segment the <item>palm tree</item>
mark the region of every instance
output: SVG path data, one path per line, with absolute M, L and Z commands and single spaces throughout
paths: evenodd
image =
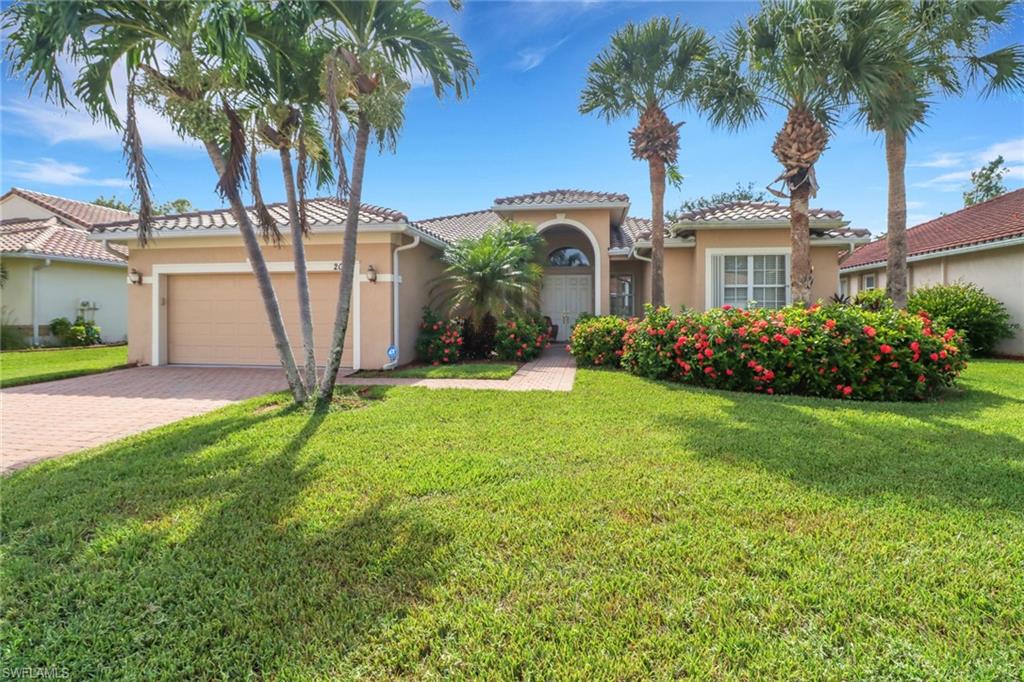
M 418 71 L 430 79 L 436 96 L 440 97 L 449 89 L 460 99 L 474 81 L 475 70 L 469 50 L 447 25 L 431 16 L 417 0 L 370 0 L 356 3 L 323 3 L 315 5 L 319 32 L 336 46 L 326 62 L 324 84 L 330 115 L 332 145 L 338 150 L 341 144 L 340 112 L 344 101 L 353 107 L 354 143 L 347 215 L 343 240 L 339 287 L 331 345 L 317 396 L 320 403 L 329 401 L 333 393 L 347 329 L 354 275 L 356 235 L 366 157 L 371 133 L 375 133 L 380 146 L 393 148 L 403 119 L 403 106 L 410 72 Z
M 65 3 L 57 0 L 34 3 L 16 3 L 5 11 L 4 26 L 10 37 L 6 53 L 13 72 L 21 73 L 35 86 L 41 79 L 48 98 L 67 108 L 73 105 L 58 64 L 62 55 L 81 68 L 73 84 L 74 92 L 94 119 L 106 121 L 123 130 L 126 162 L 139 205 L 139 242 L 144 245 L 152 232 L 153 205 L 150 197 L 147 167 L 135 112 L 135 98 L 140 95 L 167 117 L 180 134 L 201 140 L 220 179 L 217 188 L 229 204 L 239 228 L 260 291 L 278 354 L 294 399 L 303 403 L 309 393 L 297 369 L 273 285 L 255 230 L 242 201 L 240 187 L 246 176 L 246 134 L 232 99 L 249 66 L 256 64 L 244 26 L 244 12 L 234 5 L 199 0 L 175 3 L 118 1 Z M 129 86 L 124 94 L 128 112 L 123 123 L 115 111 L 112 73 L 121 65 L 127 70 Z
M 980 48 L 987 43 L 994 29 L 1011 20 L 1012 4 L 1009 0 L 970 3 L 948 0 L 923 2 L 919 0 L 891 0 L 887 10 L 899 19 L 888 26 L 893 33 L 891 63 L 900 67 L 889 80 L 858 89 L 861 116 L 870 130 L 883 133 L 888 176 L 887 257 L 887 293 L 897 307 L 905 309 L 908 295 L 905 168 L 908 138 L 925 124 L 931 99 L 936 95 L 956 96 L 964 94 L 968 86 L 980 80 L 985 80 L 984 93 L 1024 90 L 1024 47 L 1018 44 L 980 55 Z M 851 14 L 847 19 L 856 26 L 864 17 Z M 875 6 L 864 6 L 861 11 L 872 12 Z
M 856 31 L 844 31 L 843 14 L 849 3 L 832 0 L 812 2 L 773 1 L 763 5 L 760 12 L 731 32 L 724 50 L 710 59 L 701 88 L 701 101 L 709 111 L 712 124 L 738 129 L 766 116 L 766 105 L 781 107 L 788 115 L 771 148 L 784 170 L 774 182 L 782 182 L 782 191 L 769 187 L 770 192 L 790 201 L 791 255 L 791 296 L 794 301 L 810 302 L 813 277 L 810 253 L 809 202 L 818 189 L 814 166 L 826 148 L 832 127 L 854 88 L 883 80 L 887 73 L 885 41 L 888 34 L 873 29 L 891 18 L 879 7 L 869 24 Z
M 675 166 L 678 157 L 681 123 L 673 123 L 666 112 L 674 106 L 697 103 L 700 62 L 711 52 L 712 42 L 704 31 L 660 16 L 640 25 L 629 23 L 613 36 L 610 43 L 590 65 L 579 108 L 581 113 L 597 113 L 609 122 L 627 116 L 638 116 L 638 123 L 630 133 L 633 158 L 648 162 L 652 207 L 652 302 L 655 307 L 664 305 L 664 202 L 666 169 Z

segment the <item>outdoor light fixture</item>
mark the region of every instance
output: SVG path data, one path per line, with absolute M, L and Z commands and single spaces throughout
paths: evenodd
M 367 273 L 367 280 L 371 283 L 377 283 L 377 272 L 374 266 L 372 264 L 368 266 Z
M 141 285 L 143 282 L 143 274 L 134 268 L 129 271 L 128 278 L 129 283 L 136 285 Z

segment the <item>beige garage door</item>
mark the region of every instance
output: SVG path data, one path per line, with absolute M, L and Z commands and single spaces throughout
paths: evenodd
M 279 361 L 268 324 L 265 310 L 254 277 L 250 274 L 203 274 L 199 275 L 172 275 L 168 277 L 167 314 L 167 347 L 169 363 L 193 364 L 279 365 Z M 328 352 L 337 296 L 338 275 L 333 273 L 310 273 L 310 284 L 317 357 L 318 364 L 324 364 Z M 297 311 L 297 296 L 293 273 L 278 273 L 272 277 L 293 350 L 301 363 L 302 343 Z M 350 316 L 349 332 L 346 336 L 342 361 L 343 366 L 351 366 L 353 329 Z

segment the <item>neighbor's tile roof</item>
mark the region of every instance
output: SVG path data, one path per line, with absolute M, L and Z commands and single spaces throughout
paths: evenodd
M 105 207 L 90 203 L 68 199 L 40 192 L 13 187 L 6 193 L 0 199 L 4 199 L 12 195 L 19 196 L 40 206 L 52 212 L 72 225 L 87 229 L 101 223 L 129 219 L 135 217 L 133 213 Z
M 218 209 L 155 217 L 155 231 L 183 230 L 188 229 L 232 230 L 237 228 L 237 223 L 229 208 Z M 331 197 L 308 199 L 306 205 L 309 225 L 313 228 L 319 226 L 343 224 L 347 217 L 347 205 Z M 379 224 L 408 221 L 403 213 L 390 209 L 362 203 L 358 220 L 363 224 Z M 94 232 L 133 232 L 137 230 L 137 220 L 123 220 L 96 226 Z M 280 228 L 287 228 L 289 223 L 287 202 L 266 205 Z M 250 206 L 247 210 L 255 225 L 256 217 Z
M 88 239 L 87 232 L 80 228 L 68 226 L 59 219 L 51 217 L 47 219 L 36 219 L 14 218 L 0 221 L 0 252 L 7 254 L 27 254 L 103 262 L 125 262 L 105 250 L 101 243 Z M 127 251 L 114 245 L 113 248 L 127 256 Z
M 746 221 L 757 222 L 771 222 L 776 221 L 789 223 L 789 207 L 772 202 L 738 201 L 720 204 L 706 208 L 681 214 L 677 222 L 696 223 L 725 223 Z M 841 220 L 843 216 L 842 211 L 813 208 L 809 211 L 811 220 Z
M 639 239 L 647 237 L 650 235 L 652 223 L 651 219 L 627 216 L 619 227 L 612 229 L 611 238 L 611 248 L 620 248 L 631 247 Z
M 453 242 L 462 239 L 480 236 L 493 226 L 501 222 L 502 218 L 496 213 L 490 210 L 482 210 L 427 219 L 415 222 L 414 226 L 447 242 Z
M 1019 189 L 974 206 L 965 208 L 913 227 L 907 230 L 908 257 L 1024 236 L 1024 189 Z M 841 270 L 874 263 L 884 263 L 887 258 L 886 240 L 882 238 L 857 249 L 841 265 Z
M 629 195 L 618 193 L 610 193 L 573 189 L 556 189 L 547 191 L 497 198 L 494 203 L 496 207 L 528 207 L 540 205 L 567 205 L 605 203 L 614 204 L 629 203 Z

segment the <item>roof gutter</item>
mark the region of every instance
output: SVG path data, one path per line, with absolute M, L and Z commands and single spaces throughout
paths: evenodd
M 951 256 L 961 255 L 1000 248 L 1024 245 L 1024 235 L 1011 238 L 936 251 L 928 252 L 907 257 L 907 263 L 916 262 Z M 857 272 L 882 268 L 886 266 L 886 260 L 880 260 L 865 264 L 845 267 L 840 264 L 840 274 Z

